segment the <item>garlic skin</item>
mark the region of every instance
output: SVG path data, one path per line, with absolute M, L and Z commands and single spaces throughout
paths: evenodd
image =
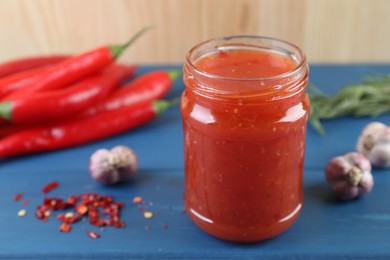
M 374 181 L 371 172 L 371 163 L 363 154 L 352 152 L 345 155 L 336 157 L 329 161 L 326 167 L 325 172 L 327 181 L 331 184 L 335 195 L 342 200 L 351 200 L 369 193 L 372 189 L 374 185 Z
M 138 169 L 138 162 L 137 157 L 133 150 L 125 146 L 116 146 L 110 150 L 104 149 L 100 149 L 96 151 L 92 154 L 90 158 L 89 169 L 91 176 L 97 181 L 105 185 L 111 185 L 120 182 L 126 181 L 134 176 Z
M 358 140 L 356 147 L 358 152 L 362 153 L 369 159 L 373 166 L 382 168 L 386 167 L 390 167 L 390 127 L 386 126 L 386 125 L 379 122 L 374 122 L 367 125 L 363 130 Z

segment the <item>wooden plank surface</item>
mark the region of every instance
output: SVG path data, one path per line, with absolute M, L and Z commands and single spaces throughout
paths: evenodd
M 133 33 L 145 25 L 156 24 L 156 29 L 146 35 L 136 43 L 134 49 L 130 50 L 121 58 L 125 61 L 143 63 L 182 63 L 186 53 L 194 44 L 213 37 L 242 34 L 251 34 L 277 37 L 294 43 L 302 47 L 307 54 L 311 62 L 383 62 L 390 61 L 390 35 L 388 31 L 390 24 L 390 1 L 386 0 L 215 0 L 57 0 L 0 0 L 0 33 L 1 37 L 0 60 L 26 55 L 58 53 L 77 53 L 101 44 L 125 41 Z
M 272 239 L 260 243 L 246 244 L 229 243 L 214 238 L 203 232 L 192 223 L 186 214 L 182 214 L 183 204 L 182 198 L 184 183 L 182 130 L 179 107 L 175 106 L 149 124 L 123 134 L 80 147 L 0 161 L 0 221 L 2 225 L 0 235 L 0 258 L 7 259 L 192 259 L 389 259 L 390 255 L 390 199 L 390 169 L 374 170 L 375 187 L 371 193 L 365 197 L 348 203 L 341 203 L 334 198 L 324 176 L 324 166 L 331 157 L 353 150 L 362 127 L 374 119 L 368 118 L 345 118 L 324 122 L 329 135 L 321 137 L 308 127 L 304 173 L 304 204 L 302 213 L 295 224 L 286 232 Z M 36 219 L 34 213 L 36 205 L 41 204 L 44 197 L 40 190 L 46 184 L 54 180 L 58 180 L 61 185 L 46 196 L 65 198 L 71 195 L 93 192 L 114 196 L 116 200 L 125 202 L 126 206 L 122 212 L 122 218 L 127 224 L 125 229 L 106 228 L 102 231 L 86 222 L 77 222 L 70 233 L 58 232 L 59 222 L 53 215 L 46 224 Z M 88 175 L 88 157 L 98 148 L 115 146 L 119 144 L 128 145 L 138 153 L 140 169 L 134 181 L 111 187 L 104 187 L 98 184 Z M 358 81 L 364 76 L 373 72 L 382 73 L 389 71 L 390 66 L 311 66 L 311 82 L 332 94 L 339 86 L 352 81 Z M 133 196 L 141 196 L 148 202 L 141 206 L 160 213 L 147 220 L 132 202 Z M 179 80 L 168 97 L 173 98 L 183 91 L 184 85 Z M 94 241 L 85 234 L 90 230 L 99 232 L 102 236 Z M 142 66 L 138 74 L 155 69 L 168 69 L 164 66 L 152 67 Z M 374 118 L 390 125 L 390 114 Z M 16 202 L 11 197 L 20 192 L 25 193 L 22 201 Z M 18 218 L 17 213 L 22 207 L 28 211 L 26 216 Z M 31 202 L 25 206 L 21 203 L 24 198 Z

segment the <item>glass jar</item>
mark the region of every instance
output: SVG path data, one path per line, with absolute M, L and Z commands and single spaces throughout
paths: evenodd
M 301 211 L 303 198 L 302 183 L 306 127 L 309 109 L 309 100 L 305 90 L 308 80 L 308 67 L 304 53 L 297 46 L 277 39 L 253 36 L 235 36 L 213 39 L 199 44 L 192 48 L 187 55 L 184 67 L 184 80 L 186 87 L 181 99 L 181 110 L 183 122 L 185 161 L 185 183 L 184 200 L 187 213 L 195 224 L 208 233 L 222 239 L 237 242 L 252 242 L 264 240 L 280 234 L 293 224 Z

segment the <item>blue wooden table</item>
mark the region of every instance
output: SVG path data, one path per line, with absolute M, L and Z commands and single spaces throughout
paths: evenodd
M 373 119 L 369 118 L 358 119 L 346 118 L 324 122 L 329 135 L 320 138 L 310 126 L 308 131 L 304 183 L 304 205 L 302 214 L 292 228 L 280 236 L 262 243 L 248 244 L 233 244 L 216 239 L 200 231 L 183 212 L 182 194 L 183 190 L 183 161 L 181 123 L 179 106 L 172 108 L 153 122 L 130 132 L 81 147 L 0 161 L 0 258 L 42 258 L 47 259 L 70 258 L 74 259 L 91 258 L 104 259 L 127 258 L 261 258 L 315 259 L 346 258 L 353 259 L 390 258 L 390 170 L 374 170 L 375 186 L 371 194 L 364 198 L 348 203 L 340 203 L 334 199 L 324 178 L 324 168 L 329 158 L 354 150 L 355 144 L 362 127 Z M 126 206 L 122 212 L 122 219 L 128 224 L 124 229 L 109 228 L 101 229 L 84 222 L 74 224 L 71 233 L 58 232 L 60 222 L 53 216 L 45 224 L 34 217 L 35 206 L 42 203 L 41 187 L 56 179 L 61 185 L 48 195 L 62 198 L 87 192 L 96 192 L 113 196 L 116 200 L 125 202 Z M 135 181 L 112 187 L 103 187 L 91 179 L 88 170 L 88 160 L 92 152 L 101 147 L 109 148 L 119 144 L 128 145 L 134 149 L 139 157 L 140 169 Z M 327 92 L 332 93 L 341 85 L 352 82 L 357 82 L 365 75 L 372 73 L 390 73 L 390 65 L 354 65 L 320 66 L 312 65 L 311 70 L 311 81 Z M 144 207 L 159 214 L 147 220 L 132 202 L 134 196 L 141 196 L 145 201 Z M 184 87 L 180 79 L 168 97 L 179 96 Z M 85 233 L 91 230 L 100 233 L 100 239 L 91 239 Z M 13 195 L 22 191 L 24 196 L 21 201 L 13 202 Z M 375 119 L 390 125 L 390 114 Z M 139 75 L 157 67 L 140 67 Z M 18 217 L 17 212 L 22 209 L 27 209 L 27 216 Z M 23 200 L 29 200 L 28 205 L 23 205 Z

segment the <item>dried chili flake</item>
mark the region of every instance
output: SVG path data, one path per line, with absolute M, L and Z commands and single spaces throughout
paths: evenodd
M 14 195 L 13 198 L 14 201 L 19 201 L 21 198 L 22 200 L 23 194 L 24 193 L 18 193 Z
M 88 216 L 91 218 L 97 218 L 99 214 L 99 212 L 97 208 L 95 207 L 91 208 L 88 212 Z
M 22 202 L 22 206 L 23 205 L 25 206 L 29 204 L 29 200 L 25 200 Z
M 59 228 L 59 231 L 62 232 L 68 233 L 72 228 L 73 227 L 65 223 L 62 223 Z
M 146 231 L 149 231 L 150 230 L 150 226 L 148 225 L 146 225 L 145 228 Z
M 63 200 L 59 198 L 45 198 L 43 204 L 47 209 L 51 209 L 55 210 L 64 209 L 66 206 Z
M 63 225 L 62 225 L 59 230 L 66 233 L 71 224 L 81 219 L 84 223 L 88 218 L 90 224 L 100 227 L 105 226 L 110 226 L 118 228 L 122 228 L 125 227 L 125 222 L 121 221 L 120 216 L 120 208 L 124 207 L 124 202 L 115 202 L 112 196 L 106 196 L 94 193 L 87 193 L 77 196 L 72 196 L 65 200 L 58 198 L 44 198 L 43 204 L 38 206 L 35 214 L 37 218 L 47 222 L 49 216 L 48 212 L 71 209 L 75 212 L 68 211 L 66 214 L 58 214 L 57 219 L 61 221 Z M 101 236 L 97 234 L 99 238 Z
M 133 204 L 138 204 L 142 202 L 143 201 L 142 197 L 138 196 L 136 197 L 134 197 L 133 200 Z
M 88 231 L 87 234 L 90 238 L 95 239 L 100 238 L 100 235 L 97 233 L 92 231 Z
M 45 214 L 46 210 L 46 207 L 38 207 L 37 211 L 35 212 L 35 216 L 39 219 L 40 219 L 44 222 L 45 222 L 49 219 L 48 218 Z
M 72 207 L 80 200 L 80 196 L 72 196 L 70 197 L 66 200 L 65 205 L 68 207 Z
M 44 212 L 38 209 L 35 213 L 35 214 L 38 219 L 42 219 L 46 216 L 44 216 Z
M 66 223 L 74 223 L 79 220 L 80 216 L 81 215 L 76 214 L 72 217 L 68 217 L 64 216 L 64 219 L 62 221 Z
M 91 218 L 89 222 L 90 222 L 90 224 L 100 227 L 101 226 L 105 226 L 107 222 L 104 220 L 97 218 Z
M 83 215 L 87 213 L 88 212 L 88 208 L 87 206 L 83 204 L 80 204 L 76 206 L 75 210 L 76 210 L 78 214 Z
M 42 193 L 45 194 L 58 187 L 59 185 L 60 184 L 56 181 L 54 181 L 46 185 L 42 188 Z
M 116 202 L 115 205 L 119 208 L 123 208 L 125 205 L 125 203 L 123 202 Z
M 17 214 L 18 214 L 19 217 L 24 217 L 27 213 L 28 212 L 24 209 L 20 210 L 19 210 Z
M 124 228 L 125 226 L 125 222 L 121 221 L 117 221 L 119 222 L 114 222 L 113 226 L 117 228 Z

